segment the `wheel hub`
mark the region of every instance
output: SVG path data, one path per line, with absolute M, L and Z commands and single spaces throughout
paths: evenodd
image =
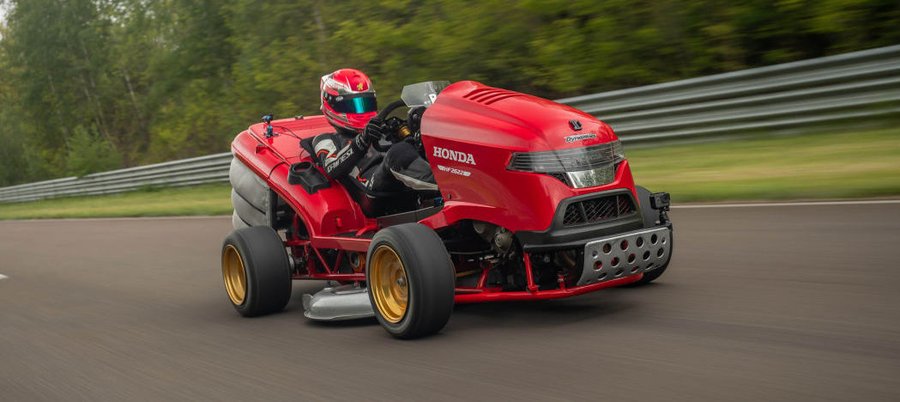
M 228 295 L 233 304 L 238 306 L 242 305 L 245 299 L 247 282 L 246 277 L 246 273 L 243 262 L 239 253 L 234 246 L 228 244 L 223 252 L 222 261 L 222 269 L 225 286 Z
M 404 317 L 408 307 L 408 299 L 409 295 L 407 283 L 407 274 L 402 262 L 396 252 L 388 246 L 382 244 L 374 252 L 369 266 L 370 274 L 370 291 L 375 302 L 375 306 L 383 318 L 391 323 L 399 323 Z

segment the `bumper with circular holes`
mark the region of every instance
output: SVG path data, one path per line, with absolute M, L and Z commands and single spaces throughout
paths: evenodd
M 585 245 L 583 270 L 576 286 L 582 286 L 617 279 L 650 271 L 665 264 L 670 257 L 672 249 L 672 233 L 671 228 L 664 226 L 633 231 L 590 241 Z

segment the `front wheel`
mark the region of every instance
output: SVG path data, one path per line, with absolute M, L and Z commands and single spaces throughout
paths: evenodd
M 453 310 L 455 288 L 454 267 L 440 237 L 432 229 L 417 223 L 389 226 L 376 234 L 369 247 L 366 273 L 369 295 L 377 319 L 386 331 L 397 338 L 406 339 L 418 338 L 438 332 L 446 325 Z

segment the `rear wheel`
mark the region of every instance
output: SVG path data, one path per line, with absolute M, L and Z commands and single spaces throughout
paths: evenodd
M 378 232 L 369 247 L 366 273 L 369 296 L 375 311 L 375 316 L 388 333 L 398 338 L 409 339 L 429 335 L 441 330 L 449 320 L 454 304 L 454 269 L 449 256 L 439 236 L 432 229 L 417 223 L 388 227 Z
M 289 261 L 282 240 L 274 230 L 268 227 L 249 227 L 235 230 L 225 239 L 222 250 L 222 270 L 225 288 L 229 299 L 235 310 L 243 316 L 252 317 L 282 311 L 288 302 L 291 294 L 291 278 Z
M 636 190 L 639 200 L 641 212 L 643 219 L 645 228 L 652 228 L 658 226 L 659 211 L 652 209 L 650 202 L 650 196 L 651 192 L 645 188 L 640 186 L 636 186 Z M 669 257 L 664 264 L 654 269 L 644 273 L 642 279 L 634 283 L 635 286 L 649 283 L 657 279 L 664 273 L 668 266 L 674 249 L 674 234 L 673 232 L 671 238 L 672 242 L 669 248 Z

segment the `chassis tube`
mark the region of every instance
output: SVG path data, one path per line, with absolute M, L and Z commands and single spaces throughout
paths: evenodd
M 643 277 L 643 273 L 632 275 L 621 278 L 578 287 L 530 292 L 531 291 L 493 292 L 472 293 L 458 294 L 455 295 L 455 303 L 461 304 L 486 302 L 505 301 L 520 301 L 556 299 L 574 296 L 595 291 L 606 288 L 625 285 L 636 282 Z
M 296 274 L 292 275 L 292 280 L 325 280 L 344 281 L 351 282 L 366 281 L 365 273 L 343 274 L 314 273 L 316 274 Z
M 367 252 L 372 239 L 331 236 L 314 236 L 311 240 L 312 246 L 317 248 L 336 249 L 347 251 L 362 252 Z
M 524 255 L 524 265 L 526 276 L 527 283 L 526 287 L 529 293 L 536 293 L 540 288 L 535 284 L 532 266 L 530 253 L 525 252 Z

